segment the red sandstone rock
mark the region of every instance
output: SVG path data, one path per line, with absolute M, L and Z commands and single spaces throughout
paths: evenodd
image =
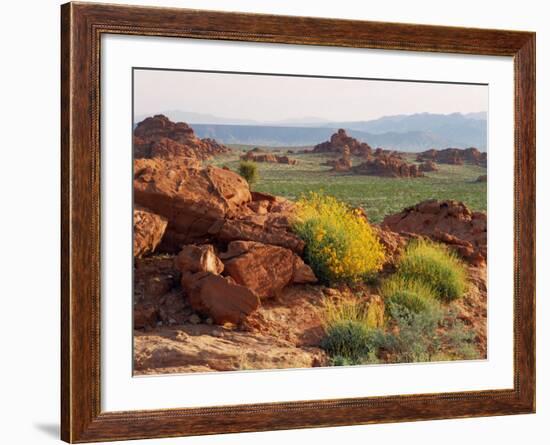
M 332 135 L 329 141 L 324 142 L 317 145 L 313 148 L 313 152 L 318 153 L 343 153 L 346 145 L 352 155 L 366 157 L 372 153 L 372 148 L 366 143 L 357 141 L 358 140 L 347 135 L 344 129 L 339 129 L 338 132 Z
M 157 308 L 153 305 L 149 304 L 150 305 L 139 305 L 134 307 L 133 314 L 134 321 L 133 325 L 134 329 L 152 328 L 156 326 L 158 319 L 158 312 Z
M 258 309 L 260 302 L 258 296 L 246 287 L 235 283 L 231 278 L 225 277 L 208 272 L 199 272 L 194 274 L 188 273 L 182 275 L 182 286 L 192 307 L 198 311 L 209 316 L 217 324 L 231 323 L 238 324 L 245 320 L 247 316 Z
M 290 250 L 280 247 L 251 242 L 235 241 L 230 244 L 230 252 L 233 244 L 237 243 L 241 248 L 241 253 L 237 256 L 225 260 L 225 273 L 232 277 L 237 283 L 246 286 L 257 294 L 262 299 L 276 296 L 281 290 L 291 282 L 294 270 L 294 254 Z
M 418 167 L 419 171 L 424 172 L 429 172 L 438 171 L 437 164 L 433 161 L 432 161 L 429 160 L 424 162 Z
M 377 236 L 385 251 L 386 262 L 384 266 L 386 270 L 391 270 L 395 265 L 399 257 L 406 246 L 409 238 L 391 230 L 387 227 L 380 227 L 372 224 L 372 226 Z
M 196 136 L 193 130 L 190 126 L 183 122 L 175 123 L 169 120 L 166 116 L 161 115 L 157 115 L 152 117 L 147 118 L 138 124 L 134 131 L 134 158 L 141 158 L 160 157 L 168 159 L 182 157 L 186 157 L 195 158 L 200 160 L 207 159 L 213 156 L 229 152 L 229 148 L 211 139 L 201 139 Z
M 174 267 L 174 257 L 167 255 L 156 255 L 144 258 L 135 258 L 134 263 L 134 328 L 138 329 L 147 328 L 155 328 L 159 322 L 163 324 L 182 324 L 188 314 L 185 310 L 186 305 L 177 284 L 180 280 L 180 274 Z
M 305 264 L 301 257 L 294 255 L 294 271 L 292 279 L 292 283 L 300 284 L 304 284 L 315 283 L 318 281 L 313 271 L 309 265 Z
M 210 166 L 203 169 L 190 168 L 158 159 L 139 159 L 134 161 L 134 199 L 135 203 L 146 207 L 168 219 L 170 229 L 185 234 L 190 238 L 198 237 L 206 235 L 211 225 L 217 221 L 238 212 L 239 207 L 251 200 L 249 188 L 245 180 L 234 172 Z
M 261 150 L 255 151 L 257 149 L 254 149 L 241 156 L 241 159 L 244 160 L 257 162 L 278 163 L 284 164 L 293 165 L 297 164 L 297 160 L 291 158 L 287 156 L 281 156 L 270 153 L 263 153 Z
M 472 212 L 461 202 L 449 200 L 445 201 L 429 200 L 408 208 L 396 214 L 387 216 L 381 225 L 396 232 L 419 234 L 447 244 L 454 249 L 466 260 L 473 264 L 478 264 L 487 260 L 487 227 L 486 214 L 481 212 Z
M 193 243 L 203 243 L 213 240 L 227 242 L 235 240 L 248 240 L 283 246 L 300 254 L 305 244 L 291 231 L 290 222 L 293 206 L 290 200 L 256 192 L 253 200 L 247 183 L 242 177 L 231 171 L 210 166 L 202 169 L 190 168 L 163 159 L 137 159 L 134 164 L 134 199 L 137 204 L 147 207 L 168 220 L 168 226 L 164 235 L 162 245 L 163 250 L 178 253 L 183 245 Z
M 262 299 L 276 296 L 284 288 L 293 282 L 300 283 L 311 283 L 317 281 L 313 271 L 290 250 L 282 247 L 247 241 L 234 241 L 229 243 L 227 253 L 220 254 L 225 266 L 225 273 L 233 278 L 236 283 L 246 286 L 253 291 Z
M 467 149 L 449 148 L 442 150 L 431 149 L 418 154 L 417 159 L 419 162 L 428 161 L 454 165 L 461 165 L 465 163 L 468 163 L 487 167 L 487 152 L 481 152 L 476 148 L 472 147 Z
M 388 177 L 397 177 L 416 178 L 424 176 L 415 164 L 409 164 L 399 157 L 392 155 L 381 154 L 362 163 L 352 169 L 355 173 L 368 175 Z
M 200 272 L 210 272 L 214 274 L 220 274 L 224 268 L 222 261 L 216 256 L 214 249 L 212 245 L 187 245 L 182 248 L 175 261 L 175 267 L 182 272 L 189 272 L 193 273 Z
M 347 145 L 343 147 L 342 157 L 336 160 L 328 160 L 325 165 L 328 165 L 333 167 L 332 171 L 342 172 L 346 172 L 351 170 L 352 166 L 352 162 L 349 148 Z
M 167 224 L 167 220 L 163 217 L 140 207 L 136 207 L 134 210 L 133 222 L 134 220 L 134 237 L 133 241 L 134 251 L 134 256 L 139 258 L 149 253 L 154 252 L 163 237 Z

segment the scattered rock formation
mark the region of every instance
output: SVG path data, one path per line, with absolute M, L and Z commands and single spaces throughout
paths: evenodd
M 486 262 L 487 254 L 487 218 L 484 212 L 473 212 L 461 202 L 449 200 L 445 201 L 428 200 L 406 209 L 399 213 L 387 216 L 383 221 L 382 227 L 388 228 L 395 232 L 421 235 L 426 236 L 436 241 L 442 242 L 448 245 L 467 261 L 471 264 L 476 265 Z
M 337 133 L 335 133 L 331 136 L 330 140 L 316 145 L 313 149 L 313 153 L 343 153 L 346 146 L 347 146 L 351 154 L 357 156 L 366 157 L 372 153 L 372 148 L 366 143 L 358 141 L 358 140 L 347 135 L 345 129 L 339 129 Z
M 351 153 L 349 148 L 347 145 L 343 147 L 342 153 L 342 157 L 336 160 L 328 160 L 325 164 L 333 167 L 331 171 L 343 172 L 350 171 L 352 167 Z
M 427 161 L 431 161 L 439 163 L 455 165 L 462 165 L 466 163 L 487 167 L 487 152 L 481 152 L 476 148 L 472 147 L 467 149 L 449 148 L 441 150 L 437 150 L 433 149 L 422 152 L 417 155 L 417 161 L 422 162 Z
M 295 165 L 297 164 L 297 160 L 284 155 L 282 156 L 277 155 L 270 153 L 264 153 L 261 151 L 255 152 L 252 150 L 241 156 L 241 159 L 244 160 L 257 162 L 278 163 L 282 164 Z
M 362 163 L 352 168 L 353 173 L 359 174 L 388 177 L 417 178 L 425 176 L 418 168 L 416 164 L 410 164 L 399 157 L 392 155 L 381 154 L 380 156 L 373 157 Z
M 164 159 L 185 158 L 190 158 L 200 160 L 208 159 L 217 155 L 229 152 L 229 148 L 211 139 L 201 139 L 196 136 L 193 130 L 190 126 L 183 122 L 175 123 L 162 114 L 147 118 L 138 124 L 134 131 L 134 159 L 141 158 L 150 158 L 159 157 Z
M 431 172 L 438 171 L 438 169 L 437 164 L 433 161 L 427 160 L 418 166 L 419 171 L 424 172 Z
M 249 316 L 247 322 L 250 328 L 237 330 L 230 327 L 205 323 L 193 324 L 189 322 L 175 326 L 163 326 L 152 331 L 135 331 L 134 340 L 134 372 L 139 375 L 166 373 L 228 371 L 258 369 L 308 368 L 326 365 L 328 361 L 325 353 L 318 346 L 324 332 L 319 317 L 319 309 L 324 297 L 321 287 L 311 287 L 293 286 L 285 288 L 277 300 L 265 300 L 259 308 Z
M 144 232 L 140 237 L 136 256 L 152 252 L 161 240 L 160 251 L 178 253 L 173 265 L 181 277 L 181 287 L 192 309 L 218 323 L 240 323 L 258 308 L 260 298 L 274 297 L 284 288 L 293 283 L 311 283 L 316 281 L 315 275 L 297 254 L 301 254 L 304 244 L 290 229 L 290 220 L 294 206 L 290 201 L 263 193 L 251 193 L 248 185 L 243 178 L 232 171 L 211 166 L 201 168 L 185 166 L 165 159 L 135 159 L 134 199 L 139 208 L 137 223 L 147 216 L 153 223 L 150 228 L 153 234 Z M 172 289 L 173 281 L 161 279 L 156 285 L 165 293 Z M 141 318 L 150 321 L 154 314 L 142 305 Z M 136 224 L 136 232 L 142 226 Z M 138 325 L 146 323 L 140 319 Z M 148 209 L 145 214 L 141 207 Z

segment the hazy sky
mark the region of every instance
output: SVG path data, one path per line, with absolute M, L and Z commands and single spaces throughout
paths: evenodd
M 220 117 L 236 119 L 250 119 L 260 121 L 274 121 L 305 118 L 316 118 L 329 121 L 356 121 L 373 119 L 387 115 L 427 112 L 434 113 L 472 112 L 487 111 L 488 103 L 488 86 L 475 85 L 445 84 L 391 81 L 340 79 L 194 72 L 150 70 L 134 70 L 134 106 L 135 116 L 148 115 L 173 110 L 212 114 Z

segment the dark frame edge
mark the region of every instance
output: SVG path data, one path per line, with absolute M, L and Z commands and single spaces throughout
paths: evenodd
M 72 4 L 68 3 L 61 5 L 61 21 L 60 25 L 61 43 L 60 51 L 61 61 L 61 123 L 60 135 L 61 139 L 61 223 L 61 322 L 61 363 L 60 410 L 61 418 L 60 433 L 61 439 L 67 442 L 71 442 L 71 427 L 72 417 L 70 400 L 71 396 L 70 385 L 70 358 L 71 354 L 70 341 L 70 248 L 70 151 L 71 143 L 70 139 L 71 83 L 71 57 L 71 42 L 70 33 Z
M 516 154 L 515 267 L 516 281 L 515 316 L 516 347 L 514 390 L 406 396 L 205 408 L 101 413 L 99 398 L 99 352 L 94 350 L 95 341 L 99 343 L 99 302 L 88 296 L 99 297 L 98 268 L 94 270 L 93 263 L 99 263 L 99 226 L 99 208 L 94 207 L 94 192 L 99 197 L 99 154 L 94 152 L 99 143 L 95 135 L 94 120 L 99 114 L 98 91 L 94 91 L 94 62 L 100 51 L 94 39 L 99 39 L 103 28 L 126 34 L 146 34 L 165 16 L 171 16 L 172 20 L 159 35 L 177 35 L 181 32 L 176 13 L 187 25 L 200 11 L 153 7 L 154 17 L 145 17 L 152 8 L 86 3 L 68 3 L 61 6 L 61 353 L 61 439 L 70 443 L 318 427 L 531 413 L 535 412 L 535 75 L 535 34 L 527 32 L 475 30 L 481 37 L 478 53 L 514 56 L 516 116 L 515 122 Z M 418 47 L 401 47 L 385 39 L 359 42 L 354 46 L 422 51 L 475 53 L 470 42 L 443 49 L 433 42 L 444 29 L 466 36 L 467 28 L 457 28 L 273 16 L 202 11 L 207 18 L 194 29 L 184 31 L 186 37 L 277 42 L 316 45 L 352 46 L 356 32 L 364 39 L 370 32 L 367 27 L 388 26 L 392 33 L 404 39 L 416 32 L 425 36 Z M 311 29 L 337 24 L 337 42 L 332 44 L 330 35 L 311 39 L 287 35 L 284 27 L 279 29 L 278 20 L 288 20 L 289 29 L 303 27 Z M 231 30 L 244 22 L 250 30 L 264 29 L 267 37 L 257 31 L 252 37 Z M 347 25 L 363 23 L 363 30 L 347 33 Z M 490 36 L 483 32 L 502 37 L 492 48 Z M 134 29 L 141 21 L 145 21 L 144 32 Z M 123 27 L 117 28 L 122 19 Z
M 536 33 L 529 33 L 526 37 L 524 43 L 514 56 L 515 86 L 515 143 L 516 147 L 515 176 L 515 229 L 516 233 L 515 246 L 515 307 L 516 363 L 520 370 L 516 372 L 516 387 L 518 387 L 521 399 L 530 413 L 536 413 Z

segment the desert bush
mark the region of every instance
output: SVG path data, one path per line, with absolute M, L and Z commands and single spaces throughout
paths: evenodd
M 380 270 L 384 262 L 385 256 L 384 250 L 372 228 L 360 212 L 333 197 L 316 193 L 311 193 L 298 200 L 296 216 L 293 226 L 294 230 L 306 244 L 305 251 L 305 258 L 321 281 L 326 282 L 336 282 L 340 281 L 355 282 L 365 279 Z
M 444 302 L 449 302 L 461 297 L 467 289 L 467 276 L 465 266 L 457 257 L 454 253 L 448 250 L 445 246 L 426 241 L 413 241 L 409 245 L 397 264 L 397 274 L 404 280 L 422 282 L 433 289 L 437 298 Z
M 466 360 L 479 358 L 479 352 L 474 344 L 475 336 L 474 332 L 466 327 L 453 309 L 449 310 L 439 307 L 431 307 L 428 311 L 414 312 L 402 305 L 392 305 L 387 308 L 393 322 L 393 328 L 386 332 L 378 331 L 377 336 L 371 336 L 371 347 L 378 351 L 384 351 L 387 355 L 386 361 L 401 363 L 454 360 L 461 359 Z
M 397 305 L 389 306 L 388 310 L 395 323 L 396 328 L 377 337 L 377 347 L 389 353 L 390 361 L 400 363 L 422 362 L 432 360 L 432 357 L 440 353 L 441 343 L 440 339 L 437 333 L 437 328 L 442 318 L 442 312 L 436 309 L 416 313 L 403 306 Z
M 436 309 L 438 305 L 435 292 L 433 288 L 422 281 L 415 279 L 405 279 L 398 274 L 394 274 L 383 281 L 380 287 L 380 293 L 383 296 L 388 307 L 398 305 L 402 306 L 415 313 Z
M 357 364 L 368 357 L 373 350 L 373 346 L 371 340 L 371 331 L 365 324 L 355 321 L 349 320 L 335 323 L 329 326 L 326 331 L 326 335 L 321 342 L 321 346 L 330 356 L 335 358 L 341 364 Z
M 383 324 L 384 314 L 384 305 L 376 301 L 369 301 L 363 297 L 351 295 L 334 298 L 325 298 L 322 303 L 319 314 L 323 325 L 326 330 L 333 325 L 349 321 L 355 322 L 363 325 L 370 329 L 379 327 Z
M 373 333 L 384 325 L 384 306 L 381 301 L 373 300 L 369 301 L 363 297 L 351 294 L 334 298 L 327 298 L 323 301 L 320 311 L 320 316 L 325 332 L 325 336 L 320 345 L 331 358 L 331 364 L 338 366 L 343 366 L 355 364 L 376 362 L 376 346 L 373 340 Z
M 247 181 L 249 185 L 253 185 L 255 183 L 259 180 L 259 176 L 258 167 L 256 163 L 252 161 L 241 161 L 239 164 L 239 174 Z

